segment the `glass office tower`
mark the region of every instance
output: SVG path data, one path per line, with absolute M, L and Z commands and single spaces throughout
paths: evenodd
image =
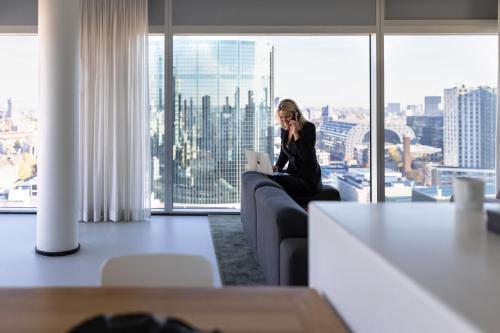
M 163 208 L 165 201 L 165 182 L 164 177 L 166 152 L 165 147 L 164 104 L 164 36 L 151 35 L 148 40 L 149 46 L 149 94 L 150 98 L 149 102 L 150 116 L 150 132 L 151 168 L 150 172 L 151 196 L 151 208 Z
M 238 208 L 240 199 L 240 177 L 245 168 L 245 150 L 254 150 L 272 153 L 273 145 L 273 112 L 271 108 L 273 71 L 273 50 L 271 45 L 265 42 L 206 38 L 176 37 L 174 41 L 173 59 L 174 101 L 173 198 L 174 208 Z

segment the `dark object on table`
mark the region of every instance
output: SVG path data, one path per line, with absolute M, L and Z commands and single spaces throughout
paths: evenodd
M 489 208 L 486 210 L 487 216 L 487 226 L 488 230 L 496 233 L 500 233 L 500 208 L 497 208 L 493 209 Z
M 145 313 L 134 313 L 130 314 L 120 314 L 109 317 L 104 315 L 99 315 L 84 321 L 77 326 L 71 329 L 68 333 L 206 333 L 191 326 L 184 321 L 177 318 L 168 318 L 162 323 L 158 322 L 152 315 Z M 207 333 L 222 333 L 220 330 L 214 330 Z

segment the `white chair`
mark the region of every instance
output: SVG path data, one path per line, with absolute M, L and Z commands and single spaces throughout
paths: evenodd
M 212 269 L 209 262 L 204 258 L 200 256 L 179 254 L 146 254 L 142 255 L 130 255 L 110 258 L 104 262 L 101 268 L 101 286 L 133 286 L 156 287 L 213 287 L 214 285 Z

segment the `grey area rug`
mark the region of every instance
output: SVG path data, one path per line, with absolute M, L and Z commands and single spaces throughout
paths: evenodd
M 208 218 L 222 282 L 223 286 L 256 285 L 265 285 L 265 279 L 258 263 L 253 256 L 253 252 L 249 244 L 240 219 L 240 215 L 209 215 Z

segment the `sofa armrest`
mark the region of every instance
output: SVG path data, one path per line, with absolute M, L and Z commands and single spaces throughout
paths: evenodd
M 272 228 L 277 237 L 279 243 L 283 238 L 298 238 L 307 237 L 308 233 L 308 217 L 306 211 L 297 204 L 283 189 L 269 186 L 265 186 L 257 189 L 255 193 L 256 200 L 257 220 L 258 229 L 260 220 L 262 226 L 268 228 Z M 261 232 L 257 230 L 258 235 Z
M 308 242 L 307 238 L 287 238 L 282 241 L 280 245 L 280 285 L 293 286 L 308 286 Z
M 253 171 L 247 171 L 242 174 L 241 179 L 241 193 L 240 200 L 241 204 L 240 209 L 241 220 L 243 224 L 243 227 L 247 235 L 250 244 L 254 252 L 255 257 L 257 254 L 256 225 L 256 215 L 255 192 L 258 188 L 265 186 L 269 186 L 281 188 L 281 186 L 266 175 Z
M 265 186 L 257 189 L 255 193 L 257 213 L 257 256 L 262 268 L 267 281 L 270 285 L 279 285 L 280 281 L 280 245 L 285 238 L 307 238 L 308 229 L 307 224 L 307 214 L 284 190 L 275 187 Z

